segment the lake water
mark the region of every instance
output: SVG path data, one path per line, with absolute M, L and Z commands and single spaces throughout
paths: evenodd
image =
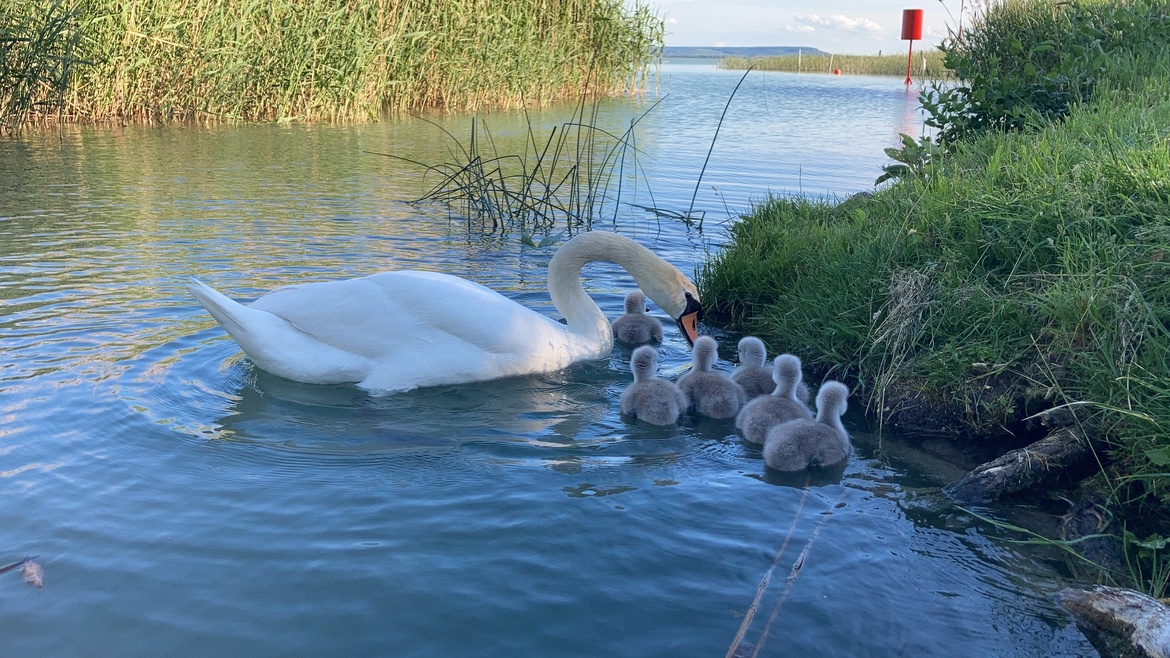
M 46 573 L 43 591 L 24 584 L 17 572 L 0 575 L 0 654 L 7 656 L 723 656 L 738 635 L 765 656 L 1093 656 L 1093 651 L 1050 595 L 1064 584 L 1059 556 L 1018 544 L 947 503 L 937 488 L 965 464 L 938 462 L 926 472 L 902 440 L 870 434 L 850 415 L 857 450 L 840 477 L 812 482 L 766 473 L 759 452 L 739 441 L 730 422 L 691 420 L 670 429 L 627 423 L 618 414 L 618 397 L 630 380 L 627 351 L 552 374 L 375 397 L 349 386 L 309 387 L 256 370 L 182 286 L 189 275 L 247 301 L 278 285 L 412 268 L 458 273 L 555 317 L 543 281 L 552 250 L 523 247 L 515 235 L 484 235 L 435 206 L 408 204 L 431 185 L 414 166 L 368 153 L 392 153 L 432 163 L 445 159 L 445 141 L 433 125 L 411 119 L 366 126 L 248 126 L 63 129 L 0 142 L 0 564 L 36 554 Z M 844 196 L 870 187 L 898 133 L 921 131 L 915 100 L 898 79 L 752 73 L 732 102 L 695 203 L 708 214 L 703 231 L 622 205 L 616 227 L 689 272 L 725 239 L 723 225 L 769 191 Z M 656 206 L 686 210 L 721 112 L 740 74 L 672 63 L 662 70 L 661 103 L 638 127 L 640 159 Z M 617 316 L 633 280 L 615 267 L 589 267 L 587 288 L 609 316 Z M 625 126 L 659 96 L 605 102 L 599 120 Z M 673 378 L 689 367 L 689 352 L 670 328 L 660 356 L 662 373 Z M 524 131 L 522 114 L 487 118 L 504 146 Z M 563 109 L 531 115 L 541 131 L 566 116 Z M 725 370 L 738 337 L 707 326 L 720 337 Z M 467 116 L 439 121 L 457 134 L 467 134 Z

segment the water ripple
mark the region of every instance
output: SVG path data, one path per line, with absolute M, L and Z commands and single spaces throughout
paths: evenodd
M 245 126 L 79 129 L 27 134 L 0 142 L 0 494 L 0 544 L 17 556 L 36 553 L 47 574 L 42 593 L 10 579 L 3 604 L 22 632 L 5 636 L 5 655 L 188 655 L 598 656 L 722 655 L 786 538 L 790 540 L 747 635 L 756 644 L 771 622 L 761 655 L 1078 655 L 1089 647 L 1048 597 L 1061 578 L 1049 554 L 1006 543 L 949 505 L 929 477 L 910 471 L 859 428 L 857 455 L 838 471 L 789 478 L 765 470 L 759 450 L 736 438 L 732 422 L 689 419 L 666 429 L 622 419 L 617 401 L 630 379 L 628 350 L 553 374 L 373 397 L 352 386 L 307 386 L 258 371 L 184 290 L 185 278 L 196 275 L 235 298 L 248 301 L 277 286 L 411 267 L 465 275 L 551 317 L 556 315 L 543 284 L 551 251 L 523 247 L 515 235 L 480 235 L 439 208 L 405 204 L 432 184 L 417 171 L 365 152 L 399 152 L 424 162 L 448 157 L 432 126 L 407 119 L 366 126 Z M 724 238 L 718 224 L 770 189 L 842 194 L 866 188 L 913 108 L 898 80 L 753 75 L 734 102 L 696 203 L 708 216 L 705 232 L 626 209 L 616 225 L 690 273 Z M 735 73 L 668 69 L 663 83 L 671 92 L 638 140 L 658 205 L 679 210 L 688 200 Z M 610 265 L 587 270 L 587 288 L 609 316 L 618 315 L 633 279 Z M 662 376 L 676 378 L 688 369 L 691 355 L 667 317 L 655 309 L 669 336 L 659 348 Z M 645 98 L 602 102 L 604 122 L 619 131 L 646 108 Z M 525 114 L 493 116 L 501 148 L 525 136 Z M 807 547 L 799 577 L 778 609 L 786 575 Z M 564 109 L 529 115 L 542 127 L 567 119 Z M 440 118 L 454 134 L 465 134 L 468 116 Z M 712 328 L 726 358 L 739 338 Z

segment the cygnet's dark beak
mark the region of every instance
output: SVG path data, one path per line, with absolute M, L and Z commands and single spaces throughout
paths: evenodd
M 703 316 L 702 306 L 700 302 L 693 297 L 690 293 L 685 293 L 687 303 L 683 312 L 676 321 L 681 332 L 687 340 L 689 345 L 693 346 L 695 340 L 699 337 L 697 329 L 697 325 Z

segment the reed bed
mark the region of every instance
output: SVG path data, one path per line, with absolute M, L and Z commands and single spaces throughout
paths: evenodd
M 67 87 L 43 85 L 23 103 L 25 113 L 35 117 L 48 101 L 75 120 L 106 121 L 244 120 L 261 121 L 373 120 L 388 113 L 539 106 L 577 96 L 587 87 L 596 93 L 609 94 L 641 89 L 662 38 L 662 23 L 645 4 L 628 9 L 620 0 L 358 0 L 173 0 L 77 0 L 67 5 L 72 22 L 60 37 L 73 45 L 72 59 L 89 63 L 73 67 Z M 7 0 L 2 14 L 29 35 L 41 31 L 39 20 L 59 4 L 38 0 Z
M 42 14 L 35 16 L 20 14 L 13 5 L 6 3 L 0 4 L 0 129 L 13 130 L 30 114 L 57 115 L 62 109 L 63 94 L 68 87 L 71 74 L 77 64 L 85 64 L 77 56 L 79 34 L 76 28 L 77 12 L 65 7 L 59 1 L 48 5 Z
M 522 150 L 500 149 L 486 124 L 473 118 L 466 143 L 436 125 L 447 139 L 451 162 L 436 164 L 414 163 L 439 178 L 428 192 L 414 203 L 435 202 L 443 204 L 467 223 L 468 231 L 505 234 L 518 231 L 522 241 L 535 247 L 554 243 L 564 234 L 591 229 L 594 223 L 608 217 L 615 223 L 620 204 L 630 203 L 644 182 L 638 161 L 635 128 L 643 116 L 657 107 L 657 102 L 619 134 L 598 125 L 598 106 L 582 94 L 571 117 L 542 136 L 529 120 Z M 534 236 L 543 235 L 538 246 Z
M 513 149 L 501 152 L 486 125 L 473 120 L 466 145 L 449 132 L 437 126 L 449 140 L 447 149 L 454 162 L 431 164 L 409 161 L 442 178 L 418 202 L 438 202 L 461 214 L 470 230 L 505 233 L 519 230 L 523 242 L 538 247 L 554 242 L 566 231 L 590 230 L 595 222 L 607 217 L 616 225 L 620 205 L 626 204 L 653 214 L 657 220 L 677 220 L 702 231 L 705 212 L 694 210 L 695 199 L 716 140 L 730 105 L 749 72 L 745 72 L 728 98 L 695 185 L 695 190 L 686 211 L 657 207 L 638 160 L 636 126 L 661 100 L 657 101 L 619 133 L 600 125 L 597 101 L 589 104 L 587 92 L 580 97 L 570 120 L 552 128 L 547 137 L 538 137 L 530 120 L 521 153 Z M 635 202 L 639 189 L 644 189 L 649 205 Z M 537 245 L 532 235 L 544 232 L 542 243 Z M 565 227 L 560 233 L 552 234 L 557 225 Z
M 749 69 L 811 73 L 832 73 L 836 70 L 845 75 L 906 76 L 908 55 L 847 55 L 825 54 L 797 54 L 789 55 L 754 57 L 727 57 L 719 60 L 716 67 L 736 70 Z M 944 65 L 944 53 L 936 48 L 912 53 L 912 76 L 936 79 L 949 79 L 952 74 Z

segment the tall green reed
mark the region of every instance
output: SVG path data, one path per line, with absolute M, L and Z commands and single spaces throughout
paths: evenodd
M 486 123 L 473 119 L 466 144 L 446 130 L 434 124 L 447 137 L 452 162 L 435 165 L 414 162 L 440 178 L 418 202 L 441 202 L 459 214 L 471 228 L 489 232 L 519 231 L 523 239 L 530 242 L 534 234 L 543 233 L 551 240 L 557 226 L 570 233 L 591 228 L 595 222 L 608 218 L 615 223 L 620 204 L 631 200 L 645 180 L 640 174 L 635 127 L 659 102 L 655 102 L 620 134 L 601 127 L 598 118 L 599 105 L 582 94 L 570 119 L 552 127 L 547 136 L 540 136 L 529 118 L 522 152 L 500 152 Z
M 639 89 L 663 34 L 661 21 L 643 4 L 629 9 L 619 0 L 459 0 L 450 3 L 433 0 L 325 0 L 225 1 L 77 0 L 71 5 L 81 37 L 76 48 L 92 65 L 80 70 L 64 95 L 64 112 L 79 119 L 154 121 L 228 118 L 250 120 L 364 120 L 395 112 L 535 106 L 577 96 L 592 74 L 596 93 L 614 93 Z M 17 16 L 40 16 L 48 4 L 43 0 L 13 0 L 5 5 Z
M 77 56 L 79 37 L 77 10 L 68 8 L 59 0 L 48 4 L 41 13 L 31 15 L 22 13 L 17 6 L 8 3 L 0 4 L 0 130 L 15 131 L 28 120 L 57 114 L 62 110 L 70 80 L 77 66 L 87 64 Z

